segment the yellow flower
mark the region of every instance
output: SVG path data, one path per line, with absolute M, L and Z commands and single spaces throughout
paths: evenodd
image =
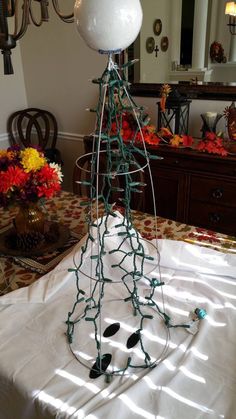
M 20 152 L 21 162 L 24 169 L 26 173 L 27 173 L 31 171 L 36 171 L 42 168 L 46 163 L 46 159 L 40 155 L 40 153 L 35 149 L 30 147 L 25 149 Z
M 172 139 L 170 141 L 170 145 L 174 147 L 179 147 L 179 145 L 183 143 L 183 141 L 182 137 L 178 135 L 174 135 Z
M 144 127 L 151 133 L 155 133 L 156 131 L 156 127 L 153 125 L 148 125 Z

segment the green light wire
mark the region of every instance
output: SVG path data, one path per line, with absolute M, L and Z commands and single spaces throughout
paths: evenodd
M 156 288 L 164 283 L 154 278 L 149 278 L 144 272 L 145 261 L 154 259 L 146 253 L 139 234 L 133 226 L 131 207 L 132 193 L 142 193 L 143 183 L 136 178 L 136 173 L 142 170 L 142 166 L 135 158 L 135 153 L 148 158 L 153 158 L 150 154 L 135 146 L 135 139 L 139 130 L 139 125 L 136 129 L 133 140 L 128 143 L 124 142 L 122 134 L 123 113 L 135 111 L 138 116 L 140 128 L 145 125 L 144 109 L 136 105 L 132 98 L 127 101 L 127 91 L 129 84 L 125 78 L 120 78 L 110 56 L 107 67 L 99 79 L 94 79 L 92 82 L 99 85 L 99 97 L 97 107 L 91 111 L 96 112 L 96 122 L 91 159 L 91 172 L 89 181 L 84 181 L 84 186 L 90 186 L 89 199 L 83 203 L 88 209 L 87 219 L 88 227 L 88 233 L 85 243 L 81 249 L 81 256 L 78 264 L 74 263 L 74 268 L 69 269 L 75 274 L 77 291 L 75 301 L 67 318 L 67 338 L 70 345 L 73 341 L 75 325 L 83 320 L 93 323 L 96 349 L 98 354 L 96 358 L 101 372 L 108 376 L 123 374 L 129 367 L 136 368 L 153 368 L 158 362 L 153 362 L 145 347 L 142 336 L 146 320 L 152 320 L 153 316 L 145 314 L 144 307 L 150 307 L 156 310 L 157 314 L 161 317 L 167 329 L 172 327 L 169 316 L 161 309 L 153 299 Z M 122 273 L 120 279 L 128 293 L 128 297 L 122 301 L 131 303 L 134 315 L 139 317 L 139 326 L 137 330 L 140 346 L 144 359 L 144 364 L 134 365 L 130 356 L 124 368 L 112 372 L 104 373 L 101 369 L 102 354 L 101 343 L 101 328 L 102 306 L 107 284 L 112 283 L 112 278 L 106 278 L 103 259 L 106 254 L 106 241 L 109 237 L 108 224 L 111 217 L 117 218 L 112 206 L 113 193 L 121 193 L 120 201 L 124 207 L 124 214 L 123 221 L 114 225 L 118 231 L 117 235 L 120 239 L 120 243 L 117 248 L 109 252 L 109 255 L 119 255 L 119 262 L 112 265 L 112 269 L 119 269 Z M 91 278 L 90 295 L 87 299 L 86 294 L 80 286 L 81 269 L 88 250 L 97 239 L 97 253 L 90 255 L 91 263 L 95 264 L 95 278 Z M 149 283 L 149 294 L 144 301 L 140 299 L 139 294 L 138 283 L 141 278 L 147 279 Z M 102 203 L 104 210 L 104 216 L 98 219 L 98 200 Z M 97 217 L 94 223 L 92 215 L 94 202 L 97 202 Z M 86 306 L 80 316 L 76 316 L 76 308 L 82 304 Z M 99 174 L 99 169 L 104 167 L 102 158 L 105 154 L 105 169 L 103 175 Z M 122 186 L 114 184 L 114 180 L 122 178 Z M 125 245 L 129 246 L 129 252 L 122 250 Z M 162 355 L 163 357 L 168 346 L 166 342 Z M 93 236 L 95 227 L 97 235 Z M 132 170 L 134 164 L 137 171 Z M 104 232 L 100 233 L 103 225 Z M 111 134 L 114 130 L 116 126 L 115 134 Z

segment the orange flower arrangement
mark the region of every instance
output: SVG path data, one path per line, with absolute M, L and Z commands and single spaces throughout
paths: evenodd
M 217 154 L 222 156 L 226 156 L 228 153 L 226 149 L 224 147 L 222 138 L 218 137 L 216 133 L 211 132 L 207 132 L 205 138 L 199 142 L 197 146 L 197 150 L 203 152 L 207 152 L 213 154 Z
M 141 132 L 138 128 L 137 122 L 135 118 L 132 113 L 126 112 L 122 113 L 122 122 L 121 127 L 120 134 L 124 142 L 129 142 L 133 141 L 137 143 L 142 143 L 142 135 L 144 140 L 147 144 L 158 145 L 161 140 L 157 135 L 155 126 L 148 124 L 141 127 Z M 117 134 L 117 125 L 114 121 L 111 126 L 111 130 L 110 135 L 115 137 Z M 145 121 L 149 121 L 148 117 Z
M 138 144 L 142 144 L 142 137 L 146 144 L 157 146 L 162 143 L 165 144 L 169 144 L 170 146 L 177 147 L 181 146 L 190 147 L 193 142 L 193 137 L 186 135 L 173 135 L 169 129 L 164 127 L 157 131 L 155 126 L 148 123 L 149 119 L 146 115 L 146 125 L 142 126 L 140 131 L 138 128 L 137 122 L 132 114 L 128 112 L 124 112 L 122 115 L 122 126 L 120 132 L 120 134 L 124 142 L 133 142 Z M 110 136 L 117 136 L 117 125 L 114 121 L 111 126 Z
M 45 198 L 51 198 L 55 193 L 61 189 L 62 175 L 60 167 L 54 163 L 48 163 L 42 151 L 32 147 L 25 148 L 23 151 L 17 145 L 6 150 L 0 150 L 0 205 L 4 207 L 12 203 L 27 204 L 31 202 L 36 202 L 40 199 Z
M 122 121 L 120 135 L 124 142 L 133 142 L 137 144 L 142 144 L 143 139 L 146 144 L 153 146 L 157 146 L 161 144 L 165 144 L 176 148 L 181 147 L 189 147 L 200 152 L 204 152 L 226 156 L 228 153 L 224 147 L 222 138 L 211 132 L 206 132 L 206 137 L 195 145 L 192 136 L 186 135 L 173 134 L 168 128 L 164 127 L 157 131 L 155 126 L 149 123 L 149 119 L 147 115 L 145 120 L 147 124 L 143 124 L 140 131 L 136 120 L 132 113 L 126 111 L 122 115 Z M 110 136 L 117 136 L 117 127 L 116 122 L 112 122 Z

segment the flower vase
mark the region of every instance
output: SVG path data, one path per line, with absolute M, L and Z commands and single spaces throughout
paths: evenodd
M 45 217 L 43 212 L 38 203 L 31 203 L 19 205 L 19 209 L 17 213 L 13 222 L 16 231 L 19 235 L 31 233 L 35 232 L 43 234 L 44 232 Z

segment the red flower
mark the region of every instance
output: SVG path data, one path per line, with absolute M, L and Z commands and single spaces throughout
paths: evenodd
M 217 138 L 216 134 L 213 132 L 206 132 L 205 137 L 206 140 L 213 141 Z
M 219 137 L 214 133 L 212 133 L 208 132 L 205 139 L 200 141 L 198 145 L 197 146 L 197 150 L 200 151 L 207 152 L 213 154 L 217 154 L 222 156 L 226 156 L 228 153 L 226 149 L 224 148 L 222 139 Z
M 130 126 L 128 122 L 124 120 L 123 120 L 122 124 L 122 128 L 124 129 L 128 129 Z
M 56 183 L 53 183 L 49 185 L 42 185 L 37 187 L 38 196 L 41 197 L 45 196 L 46 198 L 50 198 L 57 192 L 61 189 L 61 187 L 60 185 Z
M 125 129 L 121 131 L 121 133 L 123 140 L 130 140 L 132 139 L 134 134 L 132 130 L 129 128 L 130 129 Z
M 183 144 L 185 147 L 189 147 L 191 146 L 193 142 L 193 138 L 191 136 L 187 135 L 183 135 Z
M 159 137 L 156 136 L 158 135 L 152 134 L 149 135 L 145 137 L 145 142 L 146 142 L 151 145 L 158 145 L 160 142 L 161 141 Z
M 117 126 L 116 122 L 113 122 L 111 125 L 111 134 L 113 134 L 113 135 L 117 133 Z
M 7 170 L 5 172 L 1 172 L 0 181 L 0 192 L 5 193 L 6 193 L 12 188 L 16 186 L 17 187 L 21 187 L 25 184 L 29 177 L 29 174 L 24 172 L 25 171 L 17 166 L 9 166 Z

